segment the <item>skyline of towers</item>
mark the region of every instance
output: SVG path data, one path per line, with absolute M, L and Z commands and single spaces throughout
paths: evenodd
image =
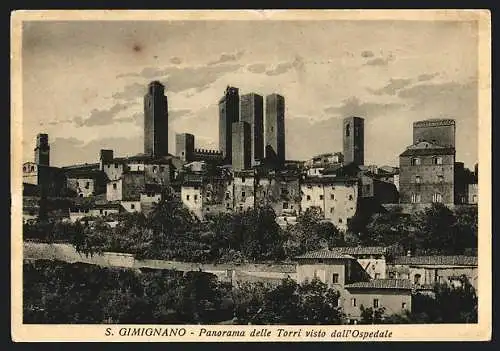
M 253 166 L 257 164 L 257 160 L 261 161 L 264 157 L 264 101 L 261 95 L 254 93 L 249 93 L 241 96 L 240 99 L 240 120 L 248 123 L 250 127 L 251 141 L 251 165 Z
M 252 165 L 251 159 L 252 153 L 251 125 L 244 121 L 241 121 L 232 123 L 232 161 L 231 159 L 232 168 L 236 170 L 242 170 L 249 169 Z
M 148 84 L 148 90 L 144 97 L 144 153 L 155 157 L 166 156 L 168 155 L 168 100 L 164 93 L 166 87 L 158 81 L 153 81 Z
M 228 85 L 223 96 L 219 101 L 219 149 L 222 153 L 226 163 L 232 161 L 232 123 L 239 121 L 239 89 Z
M 285 109 L 285 100 L 283 96 L 274 93 L 266 96 L 266 100 L 265 131 L 265 158 L 277 163 L 278 166 L 283 166 L 285 162 L 285 123 L 284 119 Z
M 48 134 L 43 133 L 39 133 L 37 136 L 36 141 L 36 146 L 34 150 L 35 156 L 34 158 L 37 165 L 48 166 L 50 165 L 50 146 L 48 142 Z
M 344 165 L 348 165 L 352 163 L 358 165 L 364 165 L 364 119 L 360 117 L 351 116 L 343 119 L 343 145 Z

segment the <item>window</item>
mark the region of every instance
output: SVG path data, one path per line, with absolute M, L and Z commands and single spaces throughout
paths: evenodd
M 414 279 L 414 284 L 420 284 L 421 276 L 420 274 L 415 274 Z
M 210 208 L 208 207 L 207 206 L 206 211 L 210 211 Z
M 288 209 L 288 203 L 287 202 L 283 202 L 283 209 Z
M 87 181 L 85 187 L 87 189 L 89 189 L 90 185 L 89 181 L 88 183 Z
M 434 157 L 433 160 L 433 164 L 436 165 L 442 165 L 442 157 Z
M 407 307 L 407 305 L 404 301 L 402 304 L 402 308 L 404 311 Z
M 338 284 L 339 278 L 339 274 L 335 273 L 332 276 L 332 283 L 334 284 Z
M 165 167 L 164 166 L 160 166 L 159 170 L 160 168 L 160 172 L 164 172 L 165 171 Z
M 349 200 L 353 200 L 353 196 L 351 195 L 349 195 L 348 198 Z
M 417 175 L 416 177 L 415 175 L 415 182 L 416 184 L 420 184 L 421 182 L 421 177 Z
M 118 168 L 118 163 L 115 163 L 114 166 L 116 168 Z
M 80 192 L 79 197 L 83 198 L 83 194 L 81 193 Z
M 79 183 L 80 182 L 76 181 L 76 186 L 79 187 Z
M 439 193 L 434 193 L 433 195 L 433 199 L 432 201 L 436 203 L 437 203 L 440 202 L 438 203 L 442 202 L 442 195 Z
M 194 200 L 197 201 L 198 199 L 198 195 L 194 195 Z
M 35 171 L 35 167 L 33 166 L 31 166 L 31 172 L 34 172 Z
M 245 192 L 243 190 L 241 194 L 242 194 L 242 197 L 245 197 Z
M 246 178 L 244 177 L 240 178 L 242 179 L 242 183 L 245 183 Z
M 345 128 L 345 136 L 348 137 L 350 136 L 350 124 L 347 124 Z
M 131 204 L 131 208 L 132 210 L 135 209 L 135 204 Z
M 477 195 L 473 195 L 472 198 L 472 202 L 475 203 L 477 202 Z
M 288 195 L 288 189 L 284 188 L 281 188 L 281 194 L 286 195 Z
M 310 195 L 307 195 L 306 198 L 308 201 L 312 199 L 311 198 Z
M 421 158 L 412 158 L 411 161 L 411 165 L 413 166 L 417 166 L 421 164 L 420 159 Z
M 226 200 L 230 199 L 230 193 L 228 192 L 226 192 L 225 198 Z
M 330 200 L 335 200 L 335 198 L 334 194 L 331 194 L 330 198 L 332 199 Z
M 380 273 L 375 273 L 375 279 L 380 279 Z
M 421 199 L 421 198 L 420 194 L 416 194 L 414 192 L 411 196 L 411 202 L 414 203 L 420 203 Z
M 198 186 L 194 186 L 194 190 L 198 190 L 200 188 Z
M 351 305 L 352 307 L 356 307 L 357 303 L 356 302 L 356 298 L 351 298 Z
M 395 273 L 393 272 L 389 272 L 388 276 L 389 274 L 389 279 L 395 279 Z
M 117 188 L 117 184 L 115 183 L 113 183 L 113 190 L 116 190 Z
M 339 218 L 338 222 L 339 220 L 339 223 L 342 223 L 342 218 Z
M 187 195 L 186 197 L 186 201 L 187 199 L 189 202 L 190 198 L 190 195 Z
M 373 302 L 373 308 L 379 308 L 379 299 L 374 299 Z
M 153 173 L 157 173 L 157 167 L 155 166 L 153 166 Z
M 331 207 L 330 209 L 330 213 L 334 213 L 334 207 Z
M 319 198 L 321 200 L 323 200 L 324 196 L 323 198 L 323 195 L 320 195 Z
M 103 210 L 101 208 L 100 210 L 100 214 L 102 215 L 103 214 Z

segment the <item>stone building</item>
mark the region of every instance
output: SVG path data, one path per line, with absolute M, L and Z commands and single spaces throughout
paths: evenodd
M 359 247 L 333 247 L 329 250 L 335 253 L 349 255 L 355 258 L 364 270 L 369 274 L 372 279 L 386 279 L 387 261 L 390 252 L 386 247 L 369 247 L 365 246 Z
M 252 146 L 251 131 L 251 127 L 249 123 L 243 121 L 239 121 L 232 124 L 232 162 L 231 162 L 233 170 L 242 170 L 249 169 L 252 164 Z
M 352 163 L 359 166 L 364 164 L 364 119 L 359 117 L 348 117 L 343 120 L 343 147 L 344 165 L 348 165 Z
M 468 203 L 471 204 L 478 204 L 478 185 L 477 183 L 475 184 L 469 184 L 468 187 Z
M 399 256 L 387 264 L 387 273 L 390 278 L 409 279 L 412 284 L 419 286 L 431 286 L 436 283 L 454 283 L 462 275 L 466 276 L 474 288 L 477 289 L 478 269 L 478 264 L 477 257 L 471 256 Z
M 232 123 L 239 121 L 239 89 L 237 88 L 228 86 L 225 91 L 224 96 L 219 101 L 219 149 L 222 153 L 224 159 L 227 164 L 231 163 L 232 159 Z
M 275 93 L 266 96 L 265 136 L 265 158 L 272 162 L 274 166 L 279 168 L 284 166 L 286 157 L 285 146 L 285 101 L 284 97 Z
M 426 141 L 422 141 L 408 147 L 400 156 L 400 203 L 423 204 L 427 204 L 439 202 L 445 204 L 450 205 L 454 204 L 455 198 L 455 186 L 454 182 L 455 170 L 455 148 L 440 146 Z
M 106 184 L 107 178 L 105 173 L 101 171 L 97 170 L 82 170 L 75 169 L 65 172 L 67 181 L 67 188 L 75 192 L 78 197 L 89 197 L 106 193 Z
M 399 313 L 405 310 L 411 311 L 412 294 L 412 287 L 409 280 L 389 279 L 371 279 L 370 275 L 365 271 L 356 258 L 350 255 L 330 250 L 321 250 L 314 252 L 309 252 L 297 258 L 297 280 L 299 284 L 316 278 L 325 283 L 330 287 L 338 291 L 340 295 L 338 304 L 351 322 L 361 320 L 361 308 L 384 308 L 387 314 Z
M 456 124 L 454 119 L 428 119 L 427 120 L 419 121 L 413 123 L 413 145 L 423 141 L 425 141 L 437 145 L 450 148 L 455 148 L 455 144 Z
M 240 121 L 246 122 L 249 124 L 251 131 L 251 164 L 252 166 L 256 165 L 258 161 L 262 160 L 264 157 L 264 106 L 263 97 L 255 93 L 251 93 L 240 96 Z
M 176 134 L 176 156 L 184 162 L 205 162 L 217 165 L 223 164 L 224 158 L 222 152 L 217 150 L 207 150 L 203 149 L 195 148 L 195 137 L 193 134 L 185 133 Z
M 48 134 L 47 134 L 42 133 L 37 135 L 36 142 L 36 146 L 34 150 L 35 154 L 35 162 L 37 165 L 46 166 L 50 166 L 50 146 L 48 140 Z
M 268 206 L 272 207 L 277 217 L 283 217 L 284 221 L 288 221 L 288 217 L 295 217 L 299 215 L 301 202 L 300 175 L 297 171 L 281 170 L 283 171 L 270 172 L 263 174 L 257 174 L 255 189 L 255 201 L 257 206 Z
M 144 98 L 144 153 L 150 155 L 157 157 L 168 155 L 168 102 L 167 98 L 164 94 L 165 89 L 164 85 L 157 81 L 154 81 L 148 84 L 148 90 Z
M 301 211 L 305 211 L 309 208 L 315 207 L 320 209 L 326 219 L 330 221 L 341 230 L 347 230 L 347 221 L 355 215 L 357 206 L 358 196 L 358 179 L 353 177 L 313 177 L 305 178 L 301 183 L 301 192 L 302 196 L 301 203 Z
M 255 193 L 256 187 L 257 175 L 254 170 L 246 170 L 242 171 L 234 171 L 233 176 L 233 198 L 234 200 L 233 205 L 235 211 L 244 211 L 255 207 L 256 201 Z

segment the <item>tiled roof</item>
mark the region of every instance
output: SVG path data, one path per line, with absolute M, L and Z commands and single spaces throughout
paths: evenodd
M 403 256 L 395 257 L 393 264 L 400 265 L 439 265 L 462 266 L 477 266 L 477 257 L 473 256 L 464 256 L 458 255 L 456 256 Z
M 342 254 L 353 255 L 383 255 L 387 253 L 387 247 L 377 246 L 375 247 L 336 247 L 329 249 L 332 251 L 337 252 Z
M 346 289 L 352 288 L 367 289 L 402 289 L 411 290 L 412 286 L 411 281 L 407 279 L 376 279 L 371 281 L 363 282 L 357 282 L 350 284 L 345 285 Z
M 399 155 L 402 156 L 421 156 L 440 155 L 454 155 L 455 153 L 455 149 L 453 148 L 425 148 L 421 149 L 408 149 Z
M 355 258 L 349 255 L 336 252 L 330 250 L 324 249 L 325 250 L 320 250 L 312 252 L 309 252 L 303 255 L 296 257 L 296 259 L 349 259 L 353 259 Z
M 324 176 L 322 177 L 305 177 L 303 183 L 306 184 L 330 184 L 349 183 L 353 183 L 357 182 L 357 179 L 353 177 L 337 176 Z

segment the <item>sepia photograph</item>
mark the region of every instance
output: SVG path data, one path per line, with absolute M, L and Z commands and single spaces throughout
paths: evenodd
M 63 340 L 142 341 L 269 341 L 488 340 L 491 336 L 491 112 L 490 13 L 478 10 L 348 11 L 19 11 L 12 14 L 12 309 L 12 336 L 15 341 Z

